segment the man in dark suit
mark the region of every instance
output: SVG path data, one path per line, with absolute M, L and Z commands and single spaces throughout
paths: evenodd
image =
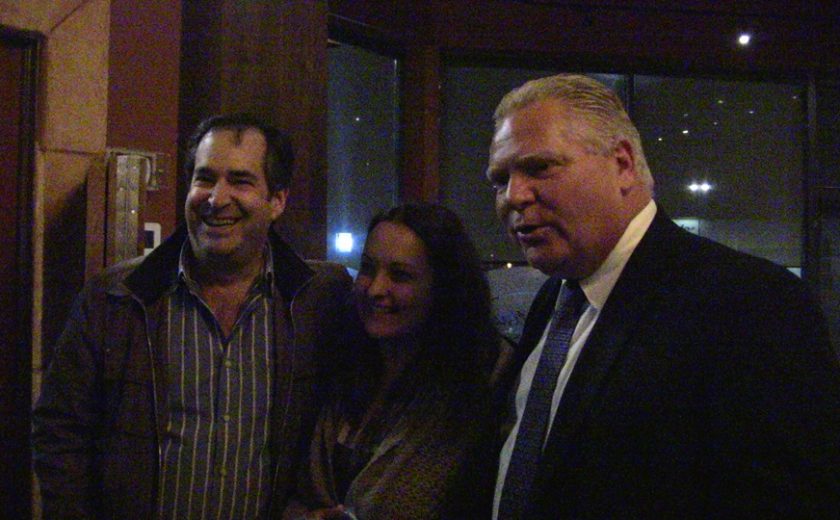
M 531 306 L 517 354 L 519 370 L 511 416 L 511 428 L 501 452 L 493 513 L 494 518 L 754 518 L 781 517 L 840 518 L 840 364 L 830 345 L 825 323 L 803 283 L 783 268 L 693 235 L 675 226 L 653 200 L 653 180 L 644 158 L 639 135 L 617 97 L 602 84 L 583 76 L 561 75 L 530 82 L 508 94 L 497 108 L 487 176 L 495 187 L 497 211 L 532 266 L 551 276 Z

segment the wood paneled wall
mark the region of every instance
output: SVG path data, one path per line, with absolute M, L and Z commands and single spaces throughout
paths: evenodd
M 289 132 L 293 139 L 296 161 L 289 205 L 279 221 L 279 230 L 303 256 L 323 259 L 326 246 L 326 78 L 327 6 L 325 1 L 306 1 L 278 2 L 270 0 L 239 1 L 233 0 L 214 0 L 209 2 L 183 2 L 184 34 L 182 49 L 180 110 L 181 142 L 185 141 L 194 127 L 205 117 L 216 113 L 250 112 Z M 181 175 L 178 201 L 183 201 L 187 184 Z

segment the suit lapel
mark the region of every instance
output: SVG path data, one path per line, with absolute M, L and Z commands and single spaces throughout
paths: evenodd
M 667 273 L 657 260 L 668 256 L 667 226 L 673 225 L 660 208 L 651 226 L 633 253 L 608 299 L 579 357 L 565 390 L 556 415 L 536 479 L 534 490 L 540 489 L 558 475 L 557 469 L 566 459 L 565 452 L 574 446 L 574 437 L 598 405 L 597 396 L 608 379 L 610 369 L 627 346 L 627 342 L 643 317 L 648 306 L 656 297 L 658 284 Z

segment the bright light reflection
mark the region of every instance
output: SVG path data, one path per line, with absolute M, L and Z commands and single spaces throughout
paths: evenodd
M 712 189 L 712 185 L 707 182 L 697 183 L 698 182 L 693 182 L 687 186 L 689 190 L 694 193 L 700 193 L 704 194 L 708 192 Z
M 345 232 L 341 232 L 335 234 L 335 248 L 337 252 L 342 253 L 348 253 L 352 252 L 354 243 L 353 237 L 352 233 Z

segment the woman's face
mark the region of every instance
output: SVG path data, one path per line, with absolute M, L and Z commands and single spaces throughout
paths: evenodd
M 423 242 L 414 232 L 404 225 L 393 222 L 383 221 L 376 225 L 369 234 L 366 242 L 354 288 L 356 307 L 367 332 L 371 337 L 379 339 L 395 338 L 416 333 L 425 325 L 431 310 L 433 275 Z

